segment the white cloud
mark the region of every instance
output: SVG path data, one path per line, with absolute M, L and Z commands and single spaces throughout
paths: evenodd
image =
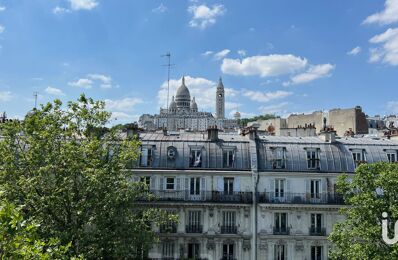
M 69 9 L 58 6 L 57 6 L 51 11 L 55 14 L 61 14 L 68 13 L 72 10 Z
M 243 50 L 238 50 L 237 52 L 240 57 L 245 57 L 247 54 L 246 50 L 245 50 L 241 49 Z
M 310 82 L 311 81 L 321 78 L 327 77 L 331 75 L 331 71 L 335 69 L 335 65 L 327 64 L 321 64 L 319 65 L 311 65 L 307 71 L 303 73 L 298 74 L 292 77 L 291 77 L 290 81 L 286 82 L 283 83 L 284 86 L 301 84 Z
M 109 76 L 104 75 L 100 74 L 88 74 L 87 76 L 93 80 L 97 80 L 102 81 L 102 83 L 106 84 L 110 84 L 112 80 L 113 79 Z
M 260 106 L 259 109 L 262 114 L 287 114 L 288 112 L 287 107 L 291 104 L 288 102 L 284 102 L 280 103 L 266 106 Z
M 75 87 L 79 87 L 83 88 L 88 89 L 92 88 L 93 81 L 89 79 L 85 78 L 80 78 L 82 79 L 79 79 L 75 81 L 69 82 L 68 85 Z
M 249 98 L 254 101 L 266 103 L 272 100 L 284 98 L 293 94 L 292 92 L 282 91 L 271 92 L 267 92 L 255 91 L 247 90 L 242 92 L 244 96 Z
M 389 28 L 383 33 L 375 36 L 370 39 L 369 42 L 375 44 L 379 44 L 379 47 L 370 49 L 370 55 L 369 62 L 382 62 L 390 65 L 394 65 L 394 66 L 398 65 L 398 28 Z
M 213 81 L 203 78 L 197 77 L 185 76 L 185 82 L 190 92 L 191 98 L 195 97 L 196 102 L 198 106 L 199 111 L 208 111 L 213 112 L 215 105 L 215 96 L 217 83 Z M 160 86 L 160 90 L 158 92 L 158 103 L 160 107 L 167 108 L 167 80 Z M 171 102 L 172 96 L 175 96 L 177 89 L 181 84 L 181 78 L 179 79 L 170 79 L 170 91 L 169 102 Z M 228 102 L 228 98 L 236 96 L 240 92 L 234 89 L 225 87 L 225 95 L 227 100 L 226 103 Z
M 5 31 L 5 27 L 1 25 L 0 26 L 0 34 L 4 32 Z
M 0 101 L 4 102 L 9 101 L 13 98 L 11 97 L 13 97 L 11 92 L 9 91 L 0 91 Z
M 162 2 L 159 6 L 153 9 L 152 8 L 152 12 L 157 13 L 162 13 L 166 12 L 168 8 L 167 8 Z
M 389 111 L 390 112 L 396 114 L 398 114 L 398 101 L 390 101 L 387 103 L 387 107 Z
M 95 0 L 69 0 L 71 7 L 72 10 L 90 10 L 96 7 L 99 3 Z
M 66 94 L 60 89 L 49 86 L 45 89 L 46 94 L 47 93 L 53 95 L 59 96 L 63 96 Z
M 117 112 L 112 112 L 111 119 L 117 121 L 117 123 L 129 123 L 133 122 L 138 121 L 139 116 L 137 115 L 135 115 L 129 114 L 125 112 L 121 112 L 115 111 Z
M 230 52 L 230 50 L 229 49 L 225 49 L 223 50 L 218 52 L 214 54 L 214 59 L 216 60 L 220 60 L 227 56 Z
M 347 56 L 348 55 L 354 56 L 360 53 L 361 51 L 361 47 L 359 46 L 357 46 L 351 50 L 347 52 Z
M 288 54 L 289 55 L 285 55 L 273 54 L 272 55 L 262 56 L 253 56 L 242 59 L 224 59 L 222 64 L 221 69 L 223 73 L 233 75 L 252 76 L 257 75 L 261 77 L 267 77 L 293 73 L 303 69 L 307 66 L 307 59 Z
M 208 56 L 214 53 L 212 52 L 214 51 L 207 51 L 201 54 L 203 56 Z
M 6 9 L 6 7 L 4 6 L 0 6 L 0 12 L 7 10 Z
M 208 5 L 203 4 L 201 5 L 192 5 L 188 7 L 188 12 L 192 14 L 192 18 L 189 23 L 190 26 L 202 29 L 204 29 L 211 25 L 215 24 L 218 17 L 223 15 L 226 11 L 225 7 L 223 5 L 219 4 L 214 5 L 211 7 L 206 6 Z
M 386 0 L 385 5 L 384 3 L 385 8 L 383 11 L 373 14 L 367 17 L 363 22 L 363 24 L 368 24 L 377 23 L 381 25 L 390 24 L 396 22 L 398 22 L 398 0 Z
M 106 108 L 112 111 L 132 111 L 136 105 L 143 103 L 143 100 L 139 98 L 122 98 L 124 99 L 113 100 L 109 99 L 105 99 Z

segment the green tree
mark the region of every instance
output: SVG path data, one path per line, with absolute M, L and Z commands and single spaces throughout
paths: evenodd
M 277 118 L 275 115 L 271 114 L 267 114 L 263 115 L 255 116 L 251 118 L 243 118 L 239 120 L 238 119 L 238 124 L 242 126 L 248 126 L 246 125 L 250 122 L 254 122 L 260 120 L 265 120 Z
M 43 239 L 58 238 L 62 246 L 70 243 L 69 254 L 90 258 L 125 258 L 139 258 L 142 253 L 148 251 L 156 237 L 150 226 L 176 219 L 162 211 L 145 207 L 136 201 L 144 199 L 149 200 L 153 199 L 144 183 L 133 183 L 132 170 L 127 170 L 125 166 L 138 159 L 139 141 L 133 138 L 123 138 L 120 127 L 106 128 L 110 118 L 110 113 L 104 110 L 104 102 L 93 100 L 82 95 L 77 102 L 69 102 L 65 108 L 59 100 L 44 105 L 28 114 L 23 121 L 4 122 L 0 127 L 2 138 L 0 142 L 0 187 L 6 200 L 18 207 L 23 205 L 23 217 L 41 224 L 37 234 Z
M 387 245 L 382 239 L 382 213 L 386 211 L 391 218 L 389 232 L 390 237 L 394 236 L 394 231 L 393 227 L 396 220 L 398 220 L 398 164 L 383 163 L 363 164 L 359 166 L 350 181 L 347 175 L 340 176 L 338 183 L 338 191 L 342 193 L 348 206 L 340 210 L 345 217 L 344 221 L 335 224 L 334 229 L 329 238 L 334 244 L 329 255 L 334 259 L 398 259 L 398 244 L 394 245 Z
M 0 259 L 64 259 L 70 245 L 63 246 L 59 244 L 59 240 L 52 238 L 45 241 L 39 239 L 37 234 L 38 224 L 31 223 L 23 219 L 20 209 L 16 208 L 15 206 L 4 201 L 0 201 Z

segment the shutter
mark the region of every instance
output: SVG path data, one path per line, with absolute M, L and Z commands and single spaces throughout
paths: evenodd
M 176 190 L 181 190 L 181 179 L 182 178 L 178 177 L 176 179 L 177 184 L 176 185 Z
M 217 177 L 217 191 L 222 192 L 224 191 L 224 186 L 223 177 Z
M 326 196 L 327 192 L 327 182 L 326 178 L 323 178 L 321 181 L 321 189 L 320 193 L 325 195 L 322 196 L 321 194 L 322 198 L 324 196 Z
M 159 186 L 159 190 L 164 190 L 164 177 L 160 177 Z
M 286 180 L 286 191 L 287 193 L 291 193 L 291 180 L 287 179 Z
M 185 190 L 188 191 L 190 190 L 189 180 L 188 176 L 186 179 L 185 177 Z
M 305 182 L 306 188 L 306 193 L 310 193 L 310 185 L 311 181 L 312 180 L 309 179 L 305 180 L 306 184 Z
M 150 190 L 155 190 L 156 189 L 156 185 L 155 187 L 156 183 L 156 177 L 155 176 L 151 176 L 150 179 Z
M 273 198 L 274 195 L 275 189 L 275 180 L 274 178 L 270 178 L 270 189 L 269 191 Z
M 207 178 L 203 177 L 201 179 L 201 184 L 200 189 L 201 191 L 205 191 L 206 189 L 206 179 Z
M 147 166 L 148 150 L 148 148 L 142 148 L 141 151 L 141 166 Z
M 238 177 L 234 178 L 233 188 L 234 192 L 239 192 L 240 190 L 240 179 L 241 178 Z

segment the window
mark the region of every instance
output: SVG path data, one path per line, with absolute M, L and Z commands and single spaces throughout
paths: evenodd
M 321 180 L 311 180 L 310 183 L 310 193 L 311 199 L 319 199 L 321 198 L 320 189 Z
M 190 179 L 190 195 L 200 195 L 200 177 L 193 177 L 191 178 Z
M 221 229 L 221 233 L 226 234 L 235 234 L 237 233 L 236 220 L 236 212 L 232 211 L 223 211 L 222 218 L 223 216 L 223 220 Z
M 202 233 L 201 218 L 201 211 L 188 211 L 188 218 L 187 233 Z
M 322 248 L 323 250 L 322 246 L 311 246 L 311 260 L 322 260 Z
M 397 152 L 395 151 L 387 151 L 387 157 L 389 162 L 392 163 L 397 162 Z
M 163 258 L 173 258 L 174 260 L 174 251 L 175 247 L 173 242 L 164 242 L 162 246 L 162 254 Z
M 288 232 L 287 219 L 287 213 L 275 213 L 274 216 L 274 234 L 285 234 Z
M 355 167 L 358 167 L 360 163 L 366 162 L 365 151 L 363 150 L 353 150 L 352 153 L 353 158 L 355 165 Z
M 202 163 L 201 150 L 191 150 L 190 157 L 190 167 L 201 167 Z
M 231 168 L 235 166 L 234 162 L 235 158 L 235 151 L 233 150 L 224 150 L 223 153 L 223 166 L 226 168 Z
M 146 184 L 148 188 L 149 186 L 150 188 L 150 177 L 148 176 L 143 177 L 145 176 L 141 177 L 140 180 L 141 182 Z
M 234 178 L 224 178 L 224 194 L 228 195 L 232 195 L 233 194 Z
M 322 214 L 317 214 L 313 213 L 312 215 L 311 213 L 311 220 L 310 235 L 323 235 L 322 224 Z
M 307 149 L 306 154 L 307 152 L 307 165 L 308 169 L 318 169 L 320 168 L 319 153 L 319 149 Z
M 175 188 L 175 178 L 173 177 L 166 177 L 166 190 L 174 190 Z
M 273 151 L 274 160 L 273 161 L 273 169 L 285 169 L 285 148 L 283 147 L 275 147 Z
M 223 244 L 223 258 L 221 259 L 226 260 L 233 260 L 234 258 L 234 245 L 230 243 L 226 244 Z
M 200 244 L 194 243 L 189 243 L 188 246 L 188 257 L 189 259 L 200 258 Z
M 142 147 L 141 150 L 141 155 L 140 166 L 149 167 L 147 166 L 152 166 L 153 158 L 153 148 L 147 147 Z
M 283 198 L 285 195 L 284 191 L 285 189 L 285 179 L 275 179 L 275 197 L 278 198 Z
M 284 245 L 275 245 L 274 248 L 274 259 L 277 260 L 283 260 L 287 259 L 287 257 L 286 246 Z

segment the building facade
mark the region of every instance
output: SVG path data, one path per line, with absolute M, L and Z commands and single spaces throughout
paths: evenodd
M 146 130 L 155 130 L 163 128 L 166 128 L 171 131 L 175 131 L 180 129 L 194 131 L 204 131 L 211 126 L 217 125 L 219 129 L 233 129 L 238 128 L 238 119 L 225 119 L 225 92 L 223 83 L 221 77 L 219 80 L 215 95 L 216 101 L 216 105 L 215 109 L 216 113 L 216 118 L 209 112 L 200 112 L 198 109 L 198 105 L 195 100 L 195 97 L 191 98 L 190 92 L 185 83 L 185 78 L 182 76 L 182 84 L 177 90 L 175 97 L 173 96 L 168 109 L 160 109 L 160 113 L 156 115 L 143 114 L 139 119 L 139 126 Z
M 255 129 L 246 130 L 243 135 L 219 133 L 216 127 L 208 129 L 207 134 L 191 133 L 170 134 L 164 133 L 143 133 L 138 136 L 141 142 L 141 156 L 134 171 L 136 181 L 146 181 L 158 200 L 142 203 L 178 214 L 179 223 L 157 227 L 153 227 L 160 237 L 159 243 L 155 243 L 148 256 L 154 259 L 226 259 L 275 259 L 280 260 L 291 259 L 326 260 L 330 244 L 327 239 L 335 223 L 343 218 L 339 213 L 339 209 L 345 206 L 340 195 L 335 192 L 336 178 L 342 173 L 353 174 L 356 167 L 362 162 L 397 161 L 398 143 L 387 139 L 347 138 L 335 138 L 335 132 L 325 132 L 321 137 L 285 137 L 269 136 L 259 137 Z

